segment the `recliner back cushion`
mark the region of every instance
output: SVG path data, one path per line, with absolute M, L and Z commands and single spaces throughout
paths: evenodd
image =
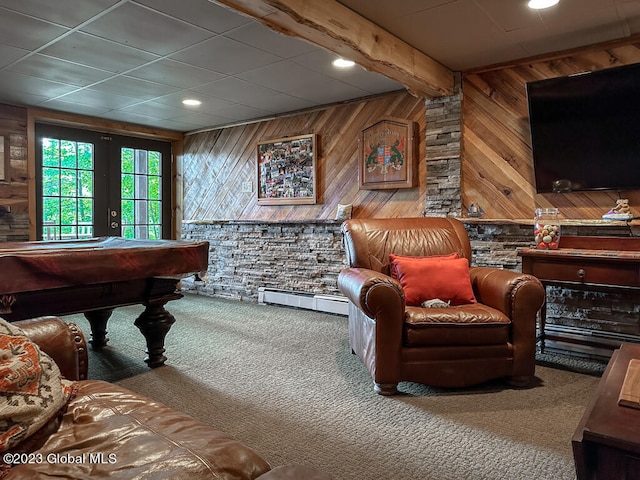
M 463 224 L 454 218 L 433 217 L 429 218 L 421 217 L 418 218 L 355 219 L 345 221 L 342 226 L 343 239 L 347 262 L 350 267 L 366 268 L 389 274 L 388 258 L 390 254 L 394 254 L 406 256 L 426 256 L 445 255 L 456 252 L 461 258 L 466 258 L 471 262 L 471 249 L 469 239 Z

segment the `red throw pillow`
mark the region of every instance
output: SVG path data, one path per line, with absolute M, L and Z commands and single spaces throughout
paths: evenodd
M 420 306 L 422 302 L 436 298 L 446 302 L 450 301 L 452 305 L 457 305 L 477 303 L 472 288 L 469 273 L 469 264 L 467 258 L 459 258 L 457 253 L 445 256 L 417 257 L 407 257 L 393 254 L 389 255 L 391 276 L 399 281 L 403 288 L 407 306 Z

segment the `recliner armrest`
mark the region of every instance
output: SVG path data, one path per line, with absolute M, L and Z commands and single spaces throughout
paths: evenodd
M 338 286 L 341 292 L 370 318 L 376 318 L 380 312 L 396 309 L 398 313 L 402 318 L 405 306 L 405 296 L 402 287 L 398 281 L 382 273 L 369 269 L 352 267 L 343 269 L 338 276 Z
M 534 276 L 513 271 L 487 267 L 470 267 L 470 276 L 473 289 L 479 302 L 499 310 L 514 320 L 523 315 L 535 315 L 542 305 L 545 297 L 545 291 L 540 281 Z
M 88 358 L 86 340 L 81 330 L 73 323 L 68 324 L 59 318 L 50 316 L 13 322 L 14 324 L 24 331 L 26 335 L 56 362 L 63 376 L 69 380 L 87 380 L 88 368 Z

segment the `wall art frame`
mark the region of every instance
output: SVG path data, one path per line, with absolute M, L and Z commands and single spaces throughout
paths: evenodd
M 259 205 L 317 204 L 317 181 L 316 172 L 317 150 L 317 134 L 307 134 L 296 136 L 279 138 L 272 140 L 257 142 L 257 200 Z
M 359 166 L 359 188 L 364 190 L 385 189 L 412 188 L 418 186 L 417 171 L 417 127 L 414 121 L 395 118 L 385 118 L 362 130 L 359 142 L 360 151 Z

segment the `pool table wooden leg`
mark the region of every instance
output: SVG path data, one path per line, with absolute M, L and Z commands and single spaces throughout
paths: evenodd
M 109 319 L 114 309 L 105 309 L 89 311 L 84 313 L 85 318 L 88 320 L 91 326 L 91 338 L 89 342 L 94 350 L 98 350 L 106 346 L 108 341 L 106 327 Z
M 145 303 L 146 308 L 134 323 L 142 333 L 146 339 L 147 347 L 146 352 L 148 356 L 145 360 L 149 367 L 155 368 L 164 365 L 167 358 L 164 354 L 165 350 L 164 345 L 165 338 L 175 320 L 174 316 L 164 308 L 165 303 L 171 299 L 165 299 L 153 300 Z

